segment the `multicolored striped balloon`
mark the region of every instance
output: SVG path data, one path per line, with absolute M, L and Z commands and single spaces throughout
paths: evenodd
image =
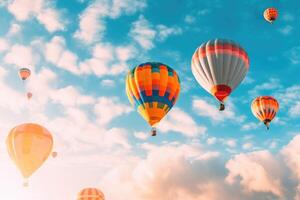
M 251 108 L 252 112 L 256 118 L 257 118 L 261 121 L 266 125 L 267 129 L 269 129 L 269 125 L 276 115 L 279 109 L 279 104 L 276 99 L 270 96 L 261 96 L 256 98 L 255 98 L 252 103 Z
M 271 23 L 273 23 L 278 17 L 278 10 L 275 8 L 267 8 L 264 12 L 264 16 L 265 20 Z
M 78 195 L 77 200 L 105 200 L 104 194 L 99 189 L 95 188 L 86 188 L 82 190 L 81 190 Z
M 178 76 L 175 70 L 168 66 L 164 64 L 156 62 L 147 62 L 139 65 L 130 71 L 127 76 L 126 81 L 126 92 L 129 100 L 132 104 L 136 106 L 138 111 L 143 118 L 147 121 L 152 128 L 152 136 L 156 135 L 156 131 L 155 127 L 161 120 L 170 110 L 176 102 L 178 98 L 180 90 L 180 81 Z
M 197 48 L 192 58 L 191 68 L 194 76 L 198 82 L 205 90 L 213 95 L 220 103 L 220 110 L 225 110 L 224 102 L 226 99 L 232 92 L 242 81 L 245 77 L 248 71 L 249 67 L 249 59 L 245 50 L 233 41 L 229 40 L 219 39 L 215 39 L 202 44 L 199 48 Z

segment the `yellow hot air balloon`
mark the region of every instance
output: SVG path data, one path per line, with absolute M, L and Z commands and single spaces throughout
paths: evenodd
M 42 165 L 51 153 L 53 145 L 53 139 L 51 133 L 45 128 L 40 125 L 32 123 L 26 123 L 17 126 L 11 130 L 6 140 L 7 148 L 9 155 L 21 172 L 24 178 L 27 179 Z M 24 186 L 28 185 L 25 181 Z
M 77 200 L 105 200 L 104 194 L 98 189 L 96 188 L 86 188 L 82 190 L 81 190 L 78 195 Z

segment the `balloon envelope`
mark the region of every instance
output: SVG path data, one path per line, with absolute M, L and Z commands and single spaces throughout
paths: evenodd
M 279 109 L 279 104 L 276 99 L 270 96 L 261 96 L 254 99 L 251 105 L 251 109 L 254 116 L 264 123 L 267 127 L 267 128 L 269 127 L 269 123 L 274 119 Z
M 176 102 L 178 98 L 180 90 L 180 81 L 178 76 L 175 70 L 168 66 L 164 64 L 156 62 L 147 62 L 139 65 L 130 71 L 127 76 L 126 81 L 126 92 L 129 100 L 132 104 L 136 106 L 138 111 L 143 118 L 148 122 L 150 126 L 155 126 L 170 110 Z
M 202 88 L 203 88 L 217 99 L 222 104 L 232 92 L 242 81 L 245 77 L 248 71 L 249 67 L 249 59 L 247 54 L 245 50 L 236 43 L 230 40 L 218 39 L 214 39 L 202 44 L 199 48 L 197 48 L 192 58 L 191 66 L 192 72 L 195 78 Z
M 7 138 L 6 142 L 9 155 L 21 172 L 24 178 L 28 178 L 33 173 L 43 164 L 48 157 L 52 150 L 53 142 L 52 136 L 48 130 L 41 126 L 37 124 L 29 123 L 25 123 L 27 124 L 22 124 L 17 126 L 11 130 Z
M 30 69 L 26 68 L 22 68 L 19 70 L 19 74 L 22 80 L 26 80 L 31 74 L 31 73 Z
M 103 192 L 102 193 L 99 189 L 93 188 L 86 188 L 82 190 L 81 190 L 78 195 L 77 200 L 105 200 L 105 198 Z
M 278 17 L 278 10 L 275 8 L 267 8 L 264 12 L 264 16 L 265 20 L 271 23 L 273 23 Z

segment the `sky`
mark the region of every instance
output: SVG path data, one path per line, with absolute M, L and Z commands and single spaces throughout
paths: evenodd
M 172 200 L 217 200 L 222 199 L 241 200 L 300 200 L 300 83 L 299 78 L 300 56 L 300 20 L 296 17 L 300 12 L 300 2 L 296 0 L 250 0 L 246 1 L 230 0 L 203 0 L 199 1 L 167 0 L 157 1 L 141 0 L 0 0 L 0 176 L 0 199 L 15 200 L 75 200 L 78 192 L 84 187 L 96 187 L 103 191 L 107 200 Z M 214 38 L 230 39 L 240 44 L 247 52 L 250 60 L 250 69 L 245 79 L 229 98 L 224 112 L 218 112 L 218 102 L 197 84 L 191 71 L 191 58 L 196 48 L 203 43 Z M 149 137 L 150 127 L 129 103 L 125 91 L 125 78 L 129 69 L 147 61 L 155 61 L 167 64 L 178 72 L 181 82 L 181 91 L 177 103 L 159 125 L 157 137 Z M 17 125 L 28 122 L 39 123 L 52 133 L 54 140 L 54 150 L 58 152 L 58 158 L 50 158 L 29 178 L 29 187 L 24 188 L 21 174 L 8 156 L 5 140 L 10 130 Z M 279 101 L 280 109 L 269 130 L 252 115 L 250 107 L 252 99 L 260 95 L 272 95 Z M 271 25 L 263 19 L 263 11 L 268 7 L 276 7 L 279 11 L 279 18 Z M 18 76 L 18 69 L 28 66 L 32 72 L 31 77 L 23 83 Z M 33 93 L 32 99 L 28 101 L 25 94 L 29 91 Z

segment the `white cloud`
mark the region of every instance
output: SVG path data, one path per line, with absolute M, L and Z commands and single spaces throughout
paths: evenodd
M 149 133 L 141 132 L 134 132 L 134 136 L 139 139 L 142 140 L 147 140 L 145 139 L 149 138 L 150 134 Z
M 300 115 L 300 101 L 299 101 L 297 102 L 293 105 L 293 106 L 289 108 L 289 112 L 288 110 L 290 116 L 293 117 L 299 117 Z
M 119 100 L 115 97 L 109 97 L 111 98 L 105 97 L 100 97 L 97 101 L 96 105 L 94 107 L 94 111 L 97 117 L 97 120 L 98 124 L 105 126 L 115 118 L 123 115 L 128 113 L 132 111 L 132 110 L 131 106 L 119 102 Z
M 64 28 L 64 24 L 62 21 L 60 12 L 54 8 L 54 6 L 50 3 L 44 0 L 12 0 L 8 5 L 8 9 L 15 17 L 18 21 L 25 21 L 31 18 L 32 17 L 36 18 L 49 32 L 52 32 L 65 29 Z
M 133 14 L 138 11 L 143 9 L 146 5 L 145 0 L 114 0 L 110 1 L 106 0 L 95 0 L 84 10 L 80 17 L 79 29 L 75 32 L 74 37 L 83 41 L 88 44 L 91 44 L 92 42 L 99 41 L 102 37 L 103 33 L 106 29 L 105 24 L 105 18 L 117 18 L 124 14 L 129 14 L 127 15 Z
M 138 20 L 133 23 L 130 31 L 130 35 L 143 49 L 147 50 L 151 49 L 155 46 L 154 41 L 156 40 L 163 41 L 172 35 L 177 35 L 182 34 L 182 29 L 179 27 L 173 26 L 175 27 L 168 27 L 164 25 L 160 24 L 155 26 L 150 23 L 144 16 L 140 15 L 138 19 Z
M 5 51 L 9 49 L 9 45 L 8 41 L 2 38 L 0 38 L 0 53 Z
M 174 131 L 180 133 L 188 137 L 198 137 L 199 135 L 203 135 L 206 131 L 206 127 L 198 126 L 197 124 L 191 116 L 182 110 L 178 108 L 173 108 L 167 115 L 165 119 L 164 119 L 159 123 L 158 128 L 161 131 L 167 133 L 165 132 Z
M 246 142 L 248 143 L 243 144 L 243 146 L 242 146 L 244 150 L 248 150 L 252 148 L 253 146 L 254 145 L 250 142 Z
M 208 145 L 212 145 L 216 143 L 217 139 L 216 137 L 211 137 L 207 139 L 206 142 Z
M 224 145 L 225 144 L 230 147 L 232 148 L 236 147 L 236 145 L 237 141 L 234 139 L 228 139 L 224 141 Z
M 15 44 L 15 46 L 14 44 L 6 55 L 5 54 L 4 60 L 6 63 L 15 65 L 19 67 L 30 67 L 30 68 L 34 67 L 35 61 L 36 60 L 34 57 L 33 52 L 31 47 L 23 46 L 24 45 Z M 23 59 L 20 59 L 21 58 Z
M 283 34 L 283 35 L 287 35 L 291 34 L 294 28 L 290 25 L 286 25 L 286 26 L 279 29 L 279 32 Z
M 238 181 L 242 185 L 247 192 L 270 192 L 279 197 L 283 195 L 283 189 L 282 185 L 280 181 L 280 177 L 278 177 L 277 172 L 276 166 L 278 166 L 277 162 L 269 152 L 265 151 L 259 151 L 246 154 L 241 154 L 237 155 L 226 163 L 226 167 L 229 171 L 228 177 L 227 175 L 226 180 L 230 185 Z M 241 179 L 236 179 L 239 177 Z
M 68 86 L 64 88 L 61 88 L 57 90 L 51 94 L 51 99 L 56 103 L 58 103 L 65 106 L 69 106 L 86 105 L 90 105 L 94 103 L 95 103 L 96 100 L 93 97 L 85 95 L 81 95 L 73 86 Z
M 250 122 L 248 123 L 243 124 L 241 130 L 247 131 L 250 130 L 254 130 L 258 128 L 259 127 L 259 123 Z
M 114 80 L 109 79 L 105 79 L 103 80 L 102 80 L 100 84 L 105 87 L 114 87 L 115 85 L 115 84 Z
M 45 59 L 56 66 L 71 72 L 75 74 L 80 74 L 80 70 L 77 66 L 77 62 L 78 58 L 76 54 L 67 49 L 66 48 L 66 43 L 64 38 L 59 36 L 54 36 L 50 42 L 46 43 L 45 47 L 44 56 L 45 54 Z
M 184 19 L 184 21 L 188 24 L 193 24 L 196 20 L 196 18 L 194 16 L 190 15 L 186 15 Z
M 154 47 L 154 45 L 153 41 L 157 33 L 153 28 L 151 24 L 142 16 L 139 16 L 139 19 L 133 23 L 132 28 L 130 31 L 130 34 L 132 38 L 143 48 L 147 50 L 148 50 Z
M 300 46 L 295 46 L 297 47 L 293 47 L 290 51 L 289 50 L 286 54 L 288 58 L 291 62 L 293 64 L 299 64 L 300 62 Z
M 9 36 L 13 36 L 19 33 L 20 33 L 21 29 L 22 29 L 20 25 L 16 23 L 12 23 L 10 26 L 10 28 L 7 34 Z
M 232 121 L 236 122 L 240 122 L 244 121 L 244 116 L 237 116 L 235 110 L 234 106 L 233 104 L 229 102 L 227 103 L 228 105 L 224 111 L 220 112 L 217 107 L 202 99 L 199 99 L 197 98 L 193 100 L 193 108 L 196 114 L 200 116 L 207 117 L 214 122 L 223 122 L 229 119 Z
M 272 90 L 281 89 L 282 87 L 281 83 L 280 85 L 280 80 L 278 79 L 272 78 L 271 77 L 268 81 L 263 83 L 259 85 L 256 85 L 253 89 L 249 91 L 249 94 L 255 98 L 257 96 L 261 95 L 261 91 L 268 91 Z
M 178 35 L 182 34 L 182 29 L 179 27 L 168 27 L 164 25 L 159 25 L 157 26 L 158 32 L 159 41 L 160 40 L 164 40 L 168 37 L 172 35 Z
M 286 147 L 283 148 L 281 152 L 284 157 L 287 164 L 290 169 L 294 174 L 296 179 L 300 180 L 300 135 L 296 135 L 289 143 Z

